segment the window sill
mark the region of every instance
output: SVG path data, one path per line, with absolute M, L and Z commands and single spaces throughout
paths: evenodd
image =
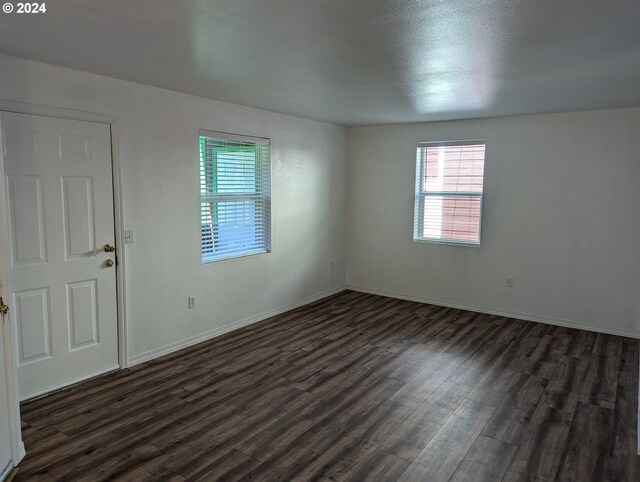
M 447 245 L 467 247 L 480 247 L 480 242 L 473 242 L 465 241 L 451 240 L 432 238 L 413 238 L 413 241 L 417 243 L 423 243 L 434 244 Z
M 224 261 L 228 261 L 237 259 L 258 256 L 256 255 L 270 254 L 272 250 L 255 250 L 257 251 L 246 252 L 235 254 L 230 255 L 222 257 L 206 257 L 201 259 L 201 265 L 207 265 Z

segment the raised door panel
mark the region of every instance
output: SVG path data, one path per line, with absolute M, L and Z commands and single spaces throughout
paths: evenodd
M 14 293 L 14 304 L 16 311 L 16 318 L 19 329 L 18 333 L 19 343 L 19 366 L 41 361 L 52 357 L 50 314 L 50 297 L 48 288 L 39 288 Z
M 90 159 L 90 136 L 79 135 L 59 134 L 59 158 L 62 160 L 68 159 L 75 160 L 83 160 Z
M 98 279 L 82 281 L 67 284 L 67 299 L 69 343 L 69 351 L 83 349 L 99 343 L 99 334 L 97 288 Z
M 46 248 L 42 180 L 40 176 L 7 176 L 7 190 L 9 197 L 9 220 L 11 231 L 11 255 L 12 267 L 41 263 L 46 263 Z
M 65 260 L 95 256 L 94 198 L 93 179 L 89 177 L 72 177 L 64 176 L 62 180 L 62 192 L 64 209 L 63 213 L 65 256 Z
M 40 133 L 38 130 L 26 129 L 17 129 L 3 128 L 2 131 L 4 149 L 3 153 L 5 160 L 35 161 L 39 157 L 40 147 Z

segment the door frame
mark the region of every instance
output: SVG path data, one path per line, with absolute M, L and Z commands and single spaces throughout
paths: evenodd
M 123 179 L 120 149 L 120 120 L 118 116 L 58 107 L 33 104 L 0 99 L 0 112 L 27 114 L 105 124 L 109 126 L 110 131 L 115 237 L 115 244 L 117 249 L 116 278 L 117 327 L 118 343 L 118 362 L 120 369 L 128 367 L 125 270 L 126 266 L 124 243 L 124 218 Z M 19 408 L 19 398 L 17 386 L 17 322 L 11 314 L 15 312 L 8 294 L 10 290 L 9 268 L 10 264 L 8 249 L 0 249 L 3 269 L 0 276 L 4 282 L 7 302 L 10 306 L 9 322 L 5 324 L 5 353 L 9 359 L 7 365 L 7 377 L 10 411 L 14 450 L 14 466 L 24 457 L 25 451 L 21 436 Z M 1 245 L 7 246 L 9 240 L 6 191 L 4 187 L 4 160 L 2 157 L 0 168 L 2 176 L 0 188 L 0 231 Z

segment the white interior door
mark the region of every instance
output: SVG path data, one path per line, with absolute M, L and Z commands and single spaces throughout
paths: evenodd
M 2 322 L 0 320 L 0 481 L 7 475 L 13 464 L 12 459 L 12 444 L 9 420 L 10 420 L 8 395 L 4 346 L 4 332 Z
M 17 323 L 19 398 L 26 399 L 117 368 L 117 323 L 115 253 L 106 251 L 103 246 L 114 242 L 113 194 L 110 131 L 109 125 L 38 116 L 2 112 L 1 117 L 6 196 L 10 242 L 10 263 L 11 307 Z

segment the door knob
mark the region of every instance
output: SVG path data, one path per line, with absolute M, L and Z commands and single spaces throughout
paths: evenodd
M 0 297 L 0 315 L 5 315 L 9 313 L 9 306 L 4 304 L 2 297 Z
M 104 261 L 104 266 L 108 268 L 112 267 L 114 264 L 113 260 L 109 259 L 108 259 Z
M 115 247 L 112 244 L 108 243 L 106 244 L 105 244 L 103 248 L 105 252 L 113 252 L 115 251 Z

